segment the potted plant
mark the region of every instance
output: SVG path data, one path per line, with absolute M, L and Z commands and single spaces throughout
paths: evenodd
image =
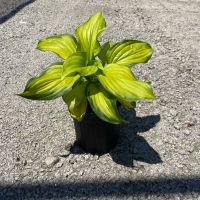
M 87 151 L 93 153 L 98 152 L 102 153 L 107 152 L 116 145 L 118 139 L 119 127 L 119 123 L 127 123 L 127 121 L 120 116 L 118 102 L 127 109 L 134 109 L 137 100 L 150 99 L 155 99 L 152 89 L 149 83 L 137 80 L 130 68 L 139 63 L 146 63 L 150 58 L 153 52 L 151 46 L 147 43 L 135 40 L 124 40 L 114 44 L 107 42 L 101 45 L 98 40 L 100 35 L 106 28 L 106 23 L 102 13 L 97 13 L 90 17 L 89 20 L 77 28 L 75 32 L 77 39 L 72 35 L 65 34 L 49 37 L 38 42 L 37 49 L 44 51 L 50 51 L 55 53 L 64 61 L 51 64 L 39 77 L 31 78 L 26 84 L 24 92 L 18 95 L 25 98 L 35 100 L 52 100 L 61 97 L 67 105 L 70 113 L 74 120 L 76 132 L 76 137 L 79 144 Z

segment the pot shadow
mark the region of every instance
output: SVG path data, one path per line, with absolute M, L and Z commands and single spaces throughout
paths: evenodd
M 142 117 L 137 117 L 136 114 L 136 110 L 128 111 L 124 109 L 122 111 L 122 116 L 130 122 L 129 124 L 125 124 L 121 125 L 119 141 L 116 147 L 117 148 L 112 149 L 109 153 L 114 161 L 119 164 L 129 167 L 134 167 L 134 161 L 138 161 L 147 163 L 152 164 L 162 163 L 161 157 L 160 157 L 159 153 L 154 150 L 143 137 L 139 134 L 150 130 L 151 129 L 156 126 L 156 125 L 160 120 L 160 115 L 154 115 Z
M 142 133 L 148 131 L 154 127 L 156 126 L 156 125 L 160 120 L 160 115 L 154 115 L 142 117 L 138 117 L 136 116 L 136 112 L 135 110 L 129 111 L 122 109 L 121 115 L 130 122 L 129 124 L 125 124 L 121 125 L 120 130 L 119 140 L 117 146 L 109 152 L 114 162 L 121 165 L 128 167 L 137 167 L 135 166 L 134 165 L 134 161 L 138 161 L 147 163 L 152 164 L 162 163 L 159 153 L 154 150 L 142 136 L 137 134 Z M 87 153 L 78 145 L 79 144 L 75 141 L 71 148 L 70 153 L 75 154 L 82 154 Z M 60 155 L 60 157 L 65 157 L 65 158 L 69 156 L 69 154 L 65 155 Z M 104 154 L 97 154 L 98 156 L 102 156 Z M 141 168 L 142 166 L 143 165 L 138 166 Z

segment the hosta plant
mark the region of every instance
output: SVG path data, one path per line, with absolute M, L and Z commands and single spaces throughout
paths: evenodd
M 89 103 L 95 114 L 104 121 L 115 124 L 128 122 L 119 115 L 117 107 L 117 101 L 121 103 L 126 109 L 133 109 L 136 105 L 135 101 L 146 99 L 155 99 L 151 86 L 146 82 L 138 81 L 131 70 L 131 68 L 138 63 L 146 63 L 150 58 L 153 52 L 151 46 L 147 43 L 135 40 L 124 40 L 114 44 L 107 42 L 101 45 L 98 40 L 101 33 L 106 30 L 106 23 L 102 13 L 97 13 L 90 17 L 89 20 L 80 26 L 75 30 L 76 38 L 72 35 L 68 34 L 64 34 L 50 37 L 39 41 L 37 48 L 42 51 L 50 51 L 55 53 L 64 61 L 51 64 L 39 77 L 31 78 L 27 83 L 24 92 L 18 95 L 25 98 L 35 100 L 52 100 L 61 97 L 67 105 L 71 116 L 79 121 L 83 119 Z

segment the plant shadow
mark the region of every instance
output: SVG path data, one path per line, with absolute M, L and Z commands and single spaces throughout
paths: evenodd
M 138 117 L 136 116 L 136 112 L 135 110 L 129 111 L 122 109 L 122 117 L 123 117 L 129 121 L 131 123 L 127 124 L 121 125 L 120 130 L 120 135 L 118 143 L 116 147 L 109 152 L 114 162 L 121 165 L 128 167 L 137 167 L 134 165 L 134 161 L 138 161 L 146 163 L 153 164 L 162 163 L 161 157 L 160 157 L 159 153 L 154 150 L 148 143 L 139 133 L 142 133 L 148 131 L 154 127 L 160 120 L 160 115 L 154 115 L 143 117 Z M 76 141 L 71 148 L 71 153 L 74 154 L 83 154 L 85 153 L 78 144 Z M 68 155 L 59 155 L 62 157 L 68 157 Z M 101 156 L 104 154 L 98 154 L 97 155 Z M 142 166 L 141 164 L 140 167 Z
M 1 0 L 0 13 L 0 24 L 2 24 L 11 18 L 18 12 L 26 6 L 29 5 L 29 4 L 34 2 L 36 0 L 11 0 L 13 1 L 7 0 Z

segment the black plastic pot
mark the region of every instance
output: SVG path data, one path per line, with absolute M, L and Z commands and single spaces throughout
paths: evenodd
M 93 154 L 98 153 L 106 153 L 108 152 L 117 145 L 118 140 L 119 136 L 120 125 L 116 124 L 112 124 L 104 121 L 97 117 L 95 113 L 90 109 L 88 109 L 82 121 L 80 122 L 74 119 L 74 123 L 76 135 L 76 140 L 83 150 Z M 119 105 L 118 110 L 122 109 Z

